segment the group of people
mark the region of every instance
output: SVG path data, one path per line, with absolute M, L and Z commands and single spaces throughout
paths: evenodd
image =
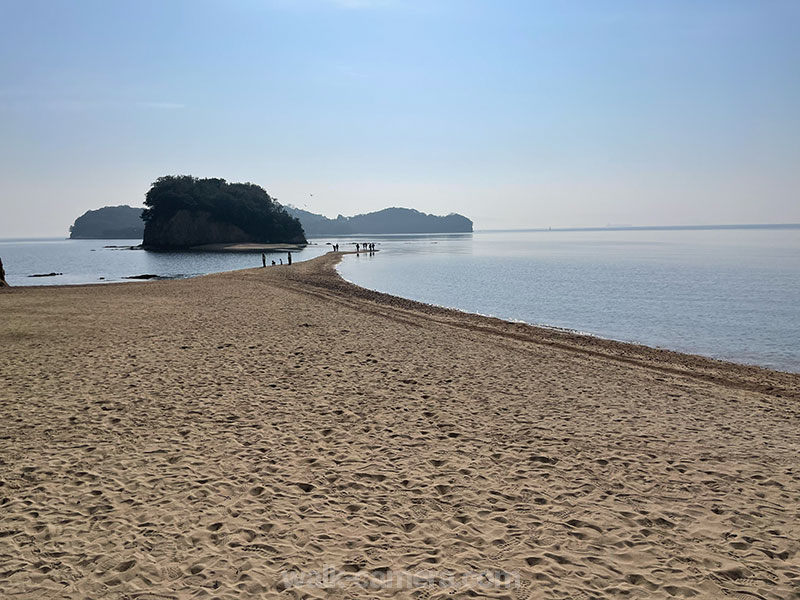
M 372 254 L 375 252 L 376 243 L 355 243 L 356 253 L 359 254 L 363 251 Z M 267 258 L 265 253 L 261 253 L 262 263 L 262 267 L 267 267 Z M 339 243 L 330 243 L 333 252 L 339 252 Z M 291 252 L 287 252 L 287 264 L 292 265 L 292 257 Z M 276 261 L 272 260 L 271 265 L 276 267 Z M 279 259 L 279 264 L 284 265 L 283 259 Z
M 287 252 L 287 264 L 290 265 L 292 264 L 292 257 L 291 252 Z M 262 260 L 262 267 L 267 267 L 266 260 L 266 256 L 263 252 L 261 256 Z M 276 266 L 276 260 L 271 261 L 272 266 Z M 283 259 L 279 259 L 280 265 L 283 265 Z
M 364 252 L 368 252 L 371 254 L 375 252 L 375 243 L 355 243 L 356 253 L 358 254 L 363 251 Z M 339 243 L 330 243 L 333 252 L 339 252 Z

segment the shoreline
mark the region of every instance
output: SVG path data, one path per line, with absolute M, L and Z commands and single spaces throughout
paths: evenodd
M 629 360 L 644 358 L 655 363 L 672 361 L 683 364 L 694 362 L 704 371 L 716 371 L 715 367 L 752 370 L 751 376 L 759 377 L 759 373 L 772 373 L 797 379 L 794 390 L 790 391 L 791 397 L 800 397 L 800 373 L 779 370 L 751 363 L 740 363 L 699 354 L 611 338 L 574 329 L 538 324 L 475 313 L 451 307 L 427 303 L 366 288 L 345 279 L 340 275 L 336 267 L 345 255 L 358 254 L 354 251 L 347 250 L 335 253 L 331 252 L 307 260 L 295 262 L 295 267 L 309 263 L 324 263 L 321 272 L 328 271 L 343 283 L 351 287 L 351 292 L 358 296 L 391 305 L 404 305 L 416 307 L 424 312 L 430 311 L 455 314 L 484 319 L 491 324 L 503 323 L 510 329 L 529 328 L 534 332 L 552 333 L 556 339 L 561 335 L 569 338 L 593 340 L 598 344 L 586 343 L 588 347 L 602 346 L 612 353 L 618 353 L 623 357 L 631 354 L 636 357 Z M 125 281 L 116 281 L 70 284 L 8 286 L 0 289 L 0 293 L 8 293 L 13 290 L 36 289 L 56 289 L 103 286 L 108 287 L 133 283 L 177 282 L 241 272 L 260 271 L 259 267 L 209 273 L 188 277 L 165 277 L 161 279 L 143 280 L 132 277 Z M 754 386 L 754 390 L 769 389 L 775 386 Z M 270 265 L 266 268 L 279 268 L 289 265 Z M 583 352 L 579 343 L 574 349 L 579 352 Z M 712 381 L 716 378 L 711 375 L 705 375 Z M 547 343 L 560 344 L 555 339 Z M 572 347 L 566 344 L 565 349 Z
M 506 318 L 464 310 L 454 307 L 423 302 L 395 295 L 364 287 L 342 277 L 343 281 L 357 288 L 431 308 L 454 312 L 501 322 L 511 325 L 520 325 L 540 330 L 585 338 L 589 338 L 628 346 L 641 348 L 656 352 L 665 352 L 737 367 L 751 368 L 791 376 L 800 376 L 800 372 L 782 370 L 758 364 L 733 361 L 688 351 L 676 350 L 665 347 L 652 346 L 645 343 L 614 338 L 578 329 L 530 322 L 520 319 Z
M 334 268 L 342 253 L 271 269 L 256 268 L 139 285 L 23 287 L 0 292 L 0 342 L 5 350 L 0 382 L 0 456 L 0 562 L 6 593 L 13 597 L 172 598 L 309 597 L 418 598 L 422 590 L 444 598 L 676 597 L 717 598 L 735 594 L 787 599 L 797 595 L 799 543 L 797 458 L 800 376 L 534 327 L 427 305 L 359 287 L 342 279 Z M 387 573 L 438 576 L 446 587 L 398 589 Z M 319 587 L 311 573 L 327 569 L 342 576 Z M 475 580 L 498 572 L 488 588 Z
M 505 319 L 422 302 L 362 287 L 345 279 L 336 271 L 335 266 L 341 260 L 341 256 L 331 258 L 330 270 L 341 283 L 327 279 L 323 270 L 323 287 L 336 288 L 345 283 L 353 295 L 395 307 L 408 307 L 436 315 L 456 317 L 460 316 L 475 322 L 474 326 L 487 333 L 528 341 L 634 364 L 656 367 L 666 362 L 688 367 L 685 371 L 677 367 L 666 367 L 670 372 L 687 375 L 703 379 L 725 381 L 725 377 L 716 377 L 715 372 L 736 374 L 735 380 L 741 382 L 745 389 L 752 389 L 766 393 L 781 392 L 772 383 L 763 386 L 756 384 L 748 385 L 740 376 L 757 378 L 774 374 L 789 385 L 785 392 L 791 397 L 800 398 L 800 374 L 772 369 L 765 367 L 722 360 L 700 355 L 607 338 L 573 330 Z M 324 255 L 311 260 L 318 261 L 329 255 Z

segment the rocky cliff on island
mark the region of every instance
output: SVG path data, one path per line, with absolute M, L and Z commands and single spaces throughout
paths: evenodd
M 252 243 L 257 244 L 303 244 L 307 242 L 300 221 L 291 216 L 260 187 L 250 183 L 229 183 L 222 179 L 200 179 L 189 176 L 166 176 L 158 179 L 147 193 L 145 204 L 147 208 L 141 216 L 145 223 L 143 242 L 143 248 L 160 250 L 179 249 L 216 244 Z
M 144 238 L 144 247 L 190 247 L 202 245 L 224 243 L 244 243 L 255 242 L 254 237 L 237 226 L 230 223 L 220 222 L 213 219 L 210 212 L 182 209 L 175 212 L 170 218 L 156 219 L 148 224 Z

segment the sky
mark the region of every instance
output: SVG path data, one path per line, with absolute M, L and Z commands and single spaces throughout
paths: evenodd
M 141 205 L 149 185 L 160 175 L 183 174 L 257 183 L 281 202 L 334 217 L 400 205 L 438 214 L 458 212 L 472 218 L 477 229 L 542 227 L 800 222 L 800 1 L 785 1 L 427 0 L 0 0 L 0 237 L 66 236 L 73 220 L 87 210 L 107 205 Z

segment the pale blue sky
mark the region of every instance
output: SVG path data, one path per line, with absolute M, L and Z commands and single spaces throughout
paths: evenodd
M 588 1 L 218 0 L 0 0 L 0 237 L 62 235 L 79 213 L 105 205 L 140 204 L 152 180 L 163 174 L 189 174 L 255 182 L 281 201 L 329 215 L 362 213 L 396 204 L 435 213 L 460 212 L 474 219 L 478 228 L 715 223 L 800 222 L 800 1 Z

